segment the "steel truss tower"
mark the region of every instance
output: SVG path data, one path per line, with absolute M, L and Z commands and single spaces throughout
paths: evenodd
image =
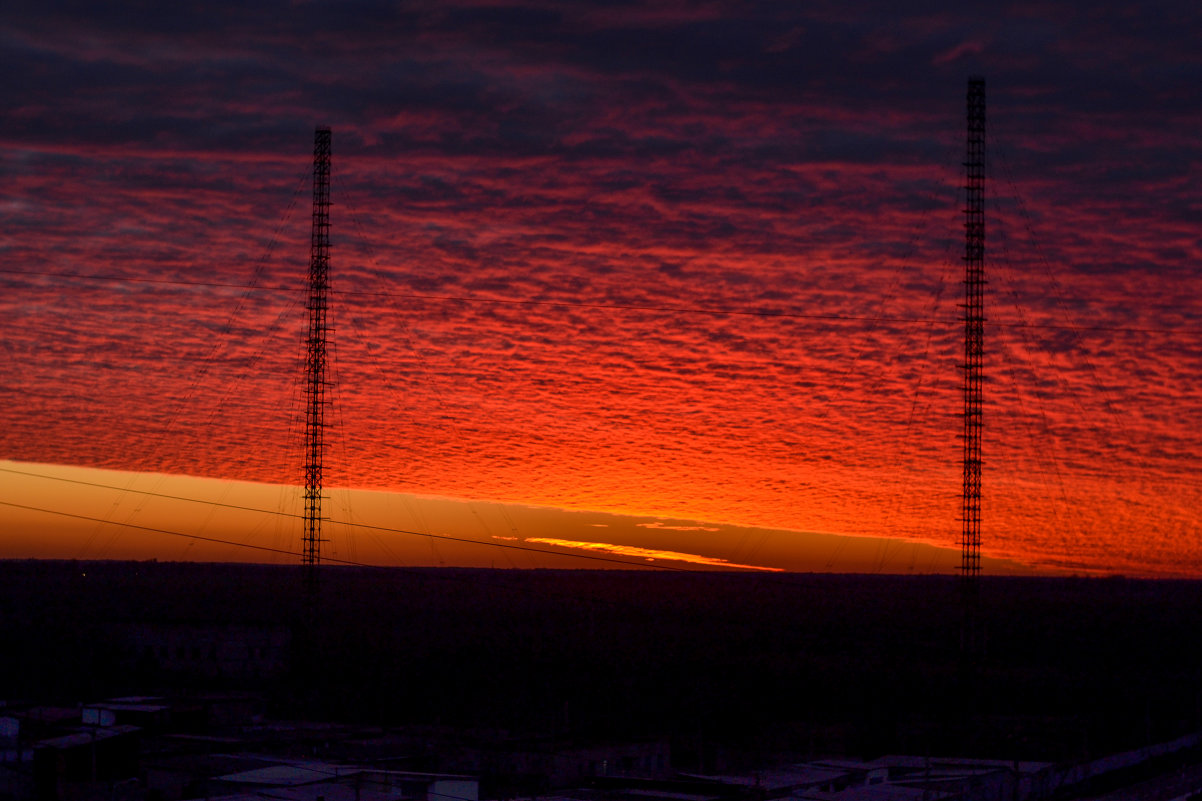
M 330 201 L 331 133 L 330 128 L 317 128 L 315 132 L 313 172 L 313 197 L 308 302 L 309 321 L 306 346 L 305 398 L 306 402 L 305 449 L 304 531 L 302 561 L 305 567 L 305 585 L 310 598 L 316 597 L 318 586 L 318 567 L 320 563 L 323 484 L 323 469 L 326 393 L 328 381 L 327 343 L 329 330 L 327 321 L 330 249 Z
M 978 621 L 981 528 L 983 372 L 985 215 L 984 211 L 985 151 L 985 82 L 983 77 L 969 77 L 967 89 L 967 142 L 965 166 L 966 181 L 965 226 L 965 274 L 963 390 L 963 428 L 962 547 L 961 580 L 964 608 L 961 651 L 971 661 L 976 657 L 980 649 Z

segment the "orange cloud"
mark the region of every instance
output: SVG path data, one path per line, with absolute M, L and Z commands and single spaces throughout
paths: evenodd
M 987 59 L 1002 80 L 990 84 L 988 205 L 984 543 L 986 554 L 1084 570 L 1201 577 L 1202 298 L 1197 291 L 1197 135 L 1192 26 L 1168 15 L 1131 28 L 1117 0 L 1101 0 L 1088 28 L 1065 26 L 1047 47 L 1030 48 L 1024 25 L 985 34 L 976 14 L 947 7 L 882 22 L 879 14 L 728 2 L 636 12 L 586 4 L 562 15 L 480 14 L 479 4 L 450 1 L 385 22 L 343 19 L 319 78 L 294 58 L 312 20 L 293 12 L 263 29 L 210 12 L 169 47 L 154 13 L 57 16 L 32 3 L 5 15 L 6 33 L 45 63 L 11 86 L 13 113 L 0 135 L 6 170 L 3 293 L 7 369 L 0 407 L 0 456 L 13 460 L 296 485 L 301 482 L 299 361 L 305 323 L 303 275 L 310 233 L 304 178 L 311 153 L 310 109 L 330 108 L 334 130 L 333 363 L 326 484 L 689 521 L 957 545 L 960 252 L 964 68 Z M 610 537 L 675 548 L 664 525 Z M 467 518 L 452 534 L 471 540 L 511 526 Z M 762 559 L 750 534 L 729 554 L 731 562 Z M 1158 70 L 1130 71 L 1140 53 L 1157 53 Z M 671 58 L 644 43 L 672 40 Z M 228 59 L 240 41 L 255 59 Z

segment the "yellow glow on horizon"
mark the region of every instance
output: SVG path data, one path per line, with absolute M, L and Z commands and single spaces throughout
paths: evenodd
M 702 555 L 616 544 L 568 540 L 552 538 L 526 538 L 525 542 L 551 545 L 560 547 L 603 552 L 652 560 L 677 561 L 708 566 L 771 572 L 785 572 L 782 568 L 733 563 L 722 558 L 701 556 Z
M 951 574 L 958 568 L 959 550 L 911 541 L 754 527 L 661 515 L 651 517 L 567 508 L 394 492 L 332 488 L 327 491 L 328 509 L 322 560 L 334 563 L 416 567 L 436 566 L 536 569 L 653 569 L 672 566 L 769 572 L 879 572 Z M 0 514 L 6 533 L 0 541 L 0 558 L 109 559 L 233 562 L 300 563 L 301 489 L 297 486 L 0 460 Z M 1032 574 L 1062 571 L 986 557 L 984 563 L 992 574 Z M 598 528 L 606 529 L 606 543 L 592 539 Z

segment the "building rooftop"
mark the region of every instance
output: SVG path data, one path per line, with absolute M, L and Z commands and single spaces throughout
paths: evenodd
M 242 784 L 249 784 L 271 786 L 295 786 L 325 781 L 362 771 L 358 768 L 346 768 L 318 763 L 304 764 L 276 764 L 215 777 L 218 781 Z
M 119 725 L 108 727 L 91 729 L 85 731 L 42 740 L 35 744 L 37 748 L 69 749 L 87 745 L 100 741 L 140 731 L 139 727 L 128 725 Z
M 97 709 L 120 712 L 158 713 L 170 710 L 170 706 L 163 704 L 114 702 L 110 701 L 84 705 L 83 709 Z
M 811 790 L 794 794 L 793 798 L 808 801 L 935 801 L 952 796 L 952 793 L 924 788 L 911 787 L 900 785 L 880 783 L 850 787 L 834 792 Z
M 706 780 L 744 788 L 760 788 L 767 791 L 778 791 L 793 788 L 813 786 L 841 779 L 853 771 L 865 771 L 871 768 L 860 762 L 853 768 L 834 767 L 826 763 L 816 764 L 805 763 L 790 767 L 770 769 L 746 775 L 714 775 L 680 774 L 687 778 Z

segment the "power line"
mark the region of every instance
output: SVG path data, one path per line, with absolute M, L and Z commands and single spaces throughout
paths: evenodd
M 113 525 L 156 533 L 182 537 L 194 540 L 251 549 L 296 557 L 300 555 L 299 552 L 206 536 L 181 532 L 129 523 L 117 523 L 101 518 L 4 501 L 0 501 L 0 505 L 24 510 L 56 515 L 91 522 Z M 367 567 L 371 565 L 357 565 Z
M 287 517 L 302 518 L 302 515 L 220 502 L 174 495 L 146 490 L 142 490 L 83 480 L 4 468 L 0 468 L 0 472 L 24 476 L 99 488 L 122 492 L 127 492 L 145 496 L 196 503 L 242 511 L 253 512 Z
M 330 519 L 330 524 L 420 537 L 473 545 L 536 553 L 549 556 L 560 556 L 648 569 L 670 570 L 689 572 L 687 568 L 660 564 L 652 565 L 592 554 L 555 551 L 503 542 L 493 542 L 363 523 L 349 522 Z M 58 481 L 148 496 L 288 518 L 303 518 L 298 514 L 198 499 L 81 480 L 3 468 L 0 472 Z M 130 523 L 117 523 L 105 519 L 1 501 L 2 505 L 60 515 L 89 521 L 121 526 L 222 544 L 233 545 L 299 557 L 299 552 L 235 542 L 175 531 L 142 526 Z M 341 564 L 370 567 L 377 566 L 346 560 L 330 559 Z

